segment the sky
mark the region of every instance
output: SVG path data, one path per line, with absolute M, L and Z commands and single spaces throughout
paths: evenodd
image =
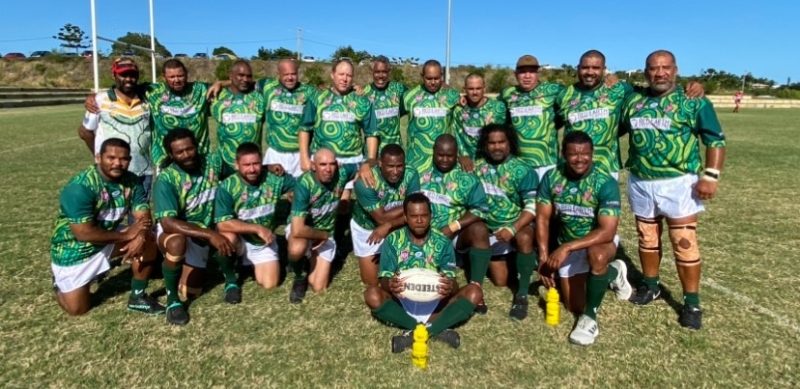
M 612 71 L 642 69 L 646 55 L 657 49 L 666 49 L 675 53 L 681 75 L 695 75 L 708 68 L 772 79 L 780 84 L 800 81 L 800 39 L 796 25 L 800 2 L 791 0 L 744 1 L 740 0 L 676 0 L 669 2 L 618 0 L 611 2 L 572 0 L 550 1 L 499 0 L 485 1 L 452 0 L 451 64 L 513 66 L 519 55 L 532 54 L 543 64 L 576 66 L 581 53 L 595 48 L 606 55 L 608 68 Z M 229 3 L 209 0 L 154 0 L 155 37 L 173 53 L 211 52 L 217 46 L 229 46 L 238 56 L 251 57 L 262 46 L 269 49 L 282 46 L 293 50 L 297 49 L 297 28 L 302 29 L 302 55 L 328 59 L 337 47 L 351 45 L 355 50 L 396 57 L 446 60 L 448 0 L 371 1 L 367 0 L 318 1 L 306 0 L 283 1 L 235 0 Z M 73 23 L 91 34 L 90 0 L 38 0 L 34 13 L 27 1 L 4 1 L 5 13 L 0 28 L 0 53 L 21 52 L 28 56 L 32 51 L 56 49 L 60 42 L 52 38 L 65 23 Z M 131 32 L 149 33 L 149 0 L 96 0 L 98 36 L 114 39 Z M 110 43 L 100 42 L 100 50 L 109 50 Z

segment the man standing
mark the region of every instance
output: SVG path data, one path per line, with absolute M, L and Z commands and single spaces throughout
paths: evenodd
M 145 293 L 156 254 L 153 234 L 149 230 L 152 222 L 141 182 L 136 175 L 127 171 L 131 159 L 129 143 L 117 138 L 109 138 L 102 142 L 95 158 L 96 164 L 86 169 L 69 180 L 59 195 L 60 210 L 51 240 L 51 252 L 53 279 L 58 302 L 62 309 L 72 316 L 85 314 L 90 308 L 90 283 L 92 279 L 110 269 L 109 259 L 122 255 L 123 261 L 130 263 L 133 274 L 128 309 L 151 314 L 164 313 L 164 307 Z M 135 222 L 123 230 L 119 230 L 121 219 L 132 210 Z
M 466 106 L 455 106 L 452 116 L 453 129 L 458 142 L 459 162 L 462 169 L 470 173 L 474 171 L 474 165 L 477 159 L 477 146 L 481 128 L 487 125 L 495 123 L 502 124 L 506 122 L 506 107 L 502 102 L 484 97 L 485 83 L 483 76 L 476 73 L 471 73 L 465 79 Z
M 403 98 L 406 88 L 404 84 L 397 82 L 389 81 L 391 67 L 388 58 L 383 55 L 373 58 L 372 71 L 373 82 L 363 88 L 363 95 L 372 103 L 375 110 L 379 143 L 378 152 L 385 146 L 391 144 L 403 145 L 400 132 L 400 117 L 406 113 L 403 104 Z
M 387 238 L 384 244 L 380 261 L 380 286 L 372 285 L 367 287 L 364 293 L 365 302 L 375 317 L 406 330 L 403 334 L 392 337 L 391 348 L 393 353 L 399 353 L 411 347 L 413 342 L 413 330 L 419 322 L 427 323 L 429 333 L 432 338 L 443 342 L 454 348 L 460 347 L 460 335 L 449 327 L 468 320 L 476 308 L 477 304 L 483 300 L 481 288 L 475 284 L 469 284 L 460 288 L 455 278 L 455 254 L 449 239 L 436 230 L 431 228 L 431 203 L 423 193 L 412 193 L 404 200 L 403 207 L 407 226 L 392 232 Z M 400 271 L 413 268 L 426 268 L 440 273 L 442 277 L 439 289 L 441 298 L 432 312 L 440 312 L 433 320 L 430 311 L 425 314 L 408 311 L 402 307 L 400 295 L 404 289 L 403 281 L 397 278 Z
M 184 325 L 189 322 L 189 315 L 180 299 L 181 293 L 185 298 L 196 297 L 202 290 L 202 272 L 207 263 L 210 245 L 223 257 L 229 257 L 234 250 L 230 241 L 213 229 L 213 206 L 222 162 L 218 155 L 202 156 L 197 152 L 198 143 L 193 132 L 187 129 L 175 129 L 167 134 L 164 140 L 164 147 L 168 152 L 169 159 L 166 167 L 157 178 L 154 190 L 158 245 L 165 258 L 162 269 L 167 296 L 166 321 L 171 324 Z M 240 288 L 225 285 L 225 301 L 234 304 L 241 300 Z M 225 266 L 227 262 L 220 260 L 220 268 L 228 280 L 233 269 Z M 185 261 L 184 274 L 180 274 Z
M 560 119 L 556 114 L 559 110 L 557 98 L 564 87 L 558 84 L 539 81 L 539 63 L 536 57 L 529 55 L 524 55 L 517 60 L 515 74 L 518 85 L 504 89 L 498 99 L 507 105 L 509 121 L 518 133 L 520 144 L 520 156 L 535 168 L 540 180 L 545 173 L 556 165 L 558 154 L 557 129 L 561 127 Z
M 238 172 L 222 181 L 217 189 L 215 204 L 215 221 L 218 231 L 231 241 L 236 249 L 236 254 L 243 256 L 243 265 L 254 266 L 255 281 L 267 290 L 277 286 L 280 274 L 277 243 L 274 236 L 276 207 L 282 195 L 294 189 L 295 179 L 290 175 L 279 176 L 262 167 L 262 158 L 259 146 L 248 142 L 240 145 L 237 150 L 235 166 Z M 232 272 L 226 272 L 226 284 L 236 288 L 236 275 Z M 226 268 L 233 267 L 232 258 L 222 259 Z
M 252 69 L 248 62 L 243 60 L 238 60 L 233 64 L 229 73 L 230 86 L 221 90 L 211 108 L 212 115 L 218 123 L 217 132 L 217 151 L 223 163 L 220 179 L 224 179 L 236 171 L 234 167 L 236 151 L 239 145 L 246 142 L 251 142 L 261 146 L 262 128 L 265 107 L 263 95 L 253 88 Z
M 116 138 L 124 140 L 130 145 L 131 160 L 128 170 L 138 176 L 145 191 L 145 201 L 149 201 L 151 189 L 153 170 L 151 151 L 152 134 L 150 124 L 150 112 L 145 97 L 137 92 L 139 70 L 134 61 L 128 58 L 122 58 L 115 61 L 112 66 L 112 71 L 116 85 L 108 90 L 95 95 L 96 104 L 99 109 L 99 113 L 86 112 L 84 119 L 78 130 L 78 134 L 93 154 L 99 153 L 100 146 L 105 139 Z
M 479 179 L 488 198 L 489 211 L 487 215 L 487 226 L 493 233 L 489 238 L 492 257 L 499 260 L 492 261 L 489 267 L 492 281 L 495 285 L 506 286 L 509 277 L 507 262 L 500 258 L 511 252 L 512 242 L 516 250 L 516 268 L 519 279 L 518 286 L 509 315 L 516 320 L 522 320 L 527 317 L 528 307 L 528 292 L 533 274 L 537 265 L 537 258 L 534 249 L 534 231 L 532 224 L 535 218 L 536 198 L 538 183 L 538 177 L 528 164 L 519 159 L 519 144 L 516 131 L 508 125 L 500 124 L 490 124 L 480 129 L 477 147 L 479 158 L 475 167 L 475 172 Z M 482 284 L 487 268 L 472 268 L 471 280 Z
M 295 186 L 289 224 L 286 229 L 289 263 L 294 274 L 294 281 L 289 298 L 292 303 L 301 303 L 305 296 L 308 285 L 316 292 L 327 288 L 332 262 L 336 253 L 336 243 L 332 237 L 341 195 L 347 183 L 354 178 L 356 171 L 352 164 L 339 165 L 332 150 L 323 147 L 314 154 L 312 170 L 303 174 Z M 307 256 L 311 260 L 308 278 L 303 276 L 304 261 Z
M 744 95 L 742 91 L 737 91 L 734 96 L 734 100 L 735 106 L 733 112 L 734 113 L 739 113 L 739 111 L 740 105 Z
M 374 185 L 368 187 L 363 178 L 356 179 L 355 190 L 357 201 L 350 224 L 350 228 L 353 242 L 354 252 L 358 258 L 362 282 L 367 285 L 378 285 L 378 267 L 383 240 L 392 231 L 405 225 L 402 203 L 406 196 L 420 190 L 420 182 L 418 172 L 405 164 L 405 154 L 402 148 L 397 144 L 390 144 L 382 149 L 378 166 L 372 168 L 370 174 L 374 181 Z
M 625 301 L 632 295 L 632 289 L 627 280 L 627 267 L 623 261 L 614 259 L 616 252 L 614 237 L 617 231 L 620 206 L 620 196 L 617 182 L 603 169 L 593 162 L 593 145 L 589 135 L 581 131 L 574 131 L 564 136 L 562 151 L 565 162 L 546 173 L 539 190 L 537 207 L 536 234 L 542 263 L 540 269 L 541 278 L 546 287 L 555 287 L 554 274 L 558 271 L 562 295 L 568 309 L 572 312 L 581 315 L 569 338 L 570 342 L 581 345 L 591 345 L 599 333 L 597 322 L 597 312 L 608 287 L 616 290 L 617 299 Z M 550 222 L 554 212 L 559 224 L 558 240 L 559 248 L 549 253 L 550 231 Z
M 443 80 L 441 64 L 435 60 L 427 60 L 422 67 L 423 84 L 408 90 L 403 97 L 403 107 L 409 112 L 408 131 L 409 143 L 407 149 L 407 156 L 408 164 L 421 172 L 430 168 L 434 142 L 441 134 L 451 134 L 450 123 L 450 114 L 458 103 L 460 96 L 454 89 L 442 89 Z
M 431 167 L 427 171 L 421 172 L 421 191 L 430 199 L 432 210 L 432 218 L 431 225 L 452 241 L 457 251 L 469 251 L 469 260 L 472 271 L 470 281 L 480 285 L 491 260 L 491 253 L 489 241 L 489 231 L 485 223 L 489 210 L 488 199 L 481 184 L 475 175 L 463 171 L 457 165 L 457 142 L 451 134 L 445 134 L 438 137 L 434 143 Z M 478 313 L 485 313 L 487 309 L 481 300 L 478 305 Z
M 628 181 L 628 195 L 632 210 L 635 215 L 639 240 L 639 252 L 644 282 L 632 299 L 636 305 L 645 305 L 659 297 L 659 269 L 662 251 L 662 221 L 666 219 L 684 296 L 684 304 L 679 321 L 682 327 L 700 330 L 702 318 L 700 307 L 699 289 L 701 272 L 700 255 L 696 233 L 697 215 L 704 210 L 702 201 L 712 199 L 716 192 L 725 154 L 725 139 L 711 102 L 706 98 L 691 100 L 685 97 L 683 89 L 675 84 L 678 69 L 674 55 L 670 51 L 658 50 L 647 56 L 645 73 L 649 87 L 642 92 L 634 93 L 624 106 L 621 130 L 629 132 L 630 148 L 626 165 L 630 170 Z M 698 137 L 705 146 L 705 165 L 701 159 Z

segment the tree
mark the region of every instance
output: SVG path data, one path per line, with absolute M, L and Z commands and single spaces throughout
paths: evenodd
M 368 60 L 372 58 L 372 56 L 369 52 L 365 51 L 355 51 L 351 45 L 339 47 L 331 56 L 331 60 L 334 61 L 338 60 L 340 58 L 345 57 L 350 58 L 351 61 L 358 63 L 364 60 Z
M 117 40 L 125 43 L 114 42 L 112 45 L 112 55 L 122 55 L 125 51 L 129 49 L 134 51 L 135 55 L 140 56 L 149 56 L 149 52 L 139 49 L 130 47 L 127 45 L 135 45 L 143 47 L 150 47 L 150 34 L 136 33 L 129 32 L 124 36 L 117 38 Z M 155 49 L 157 53 L 165 57 L 170 57 L 173 55 L 156 38 L 155 41 Z
M 511 74 L 510 70 L 503 68 L 498 68 L 493 72 L 492 76 L 489 81 L 487 90 L 491 93 L 500 93 L 505 87 L 509 86 L 508 79 Z
M 280 47 L 274 50 L 273 51 L 273 57 L 275 57 L 278 59 L 286 59 L 297 58 L 297 52 L 288 49 L 283 47 Z
M 221 54 L 230 54 L 234 56 L 236 56 L 236 54 L 230 49 L 224 46 L 220 46 L 213 49 L 212 53 L 212 57 Z
M 229 73 L 233 65 L 234 61 L 232 60 L 221 60 L 215 70 L 215 75 L 217 80 L 228 80 L 230 76 Z
M 85 37 L 86 33 L 78 26 L 67 23 L 64 27 L 60 28 L 58 34 L 52 38 L 63 41 L 59 46 L 69 49 L 74 49 L 77 54 L 80 49 L 90 47 L 89 40 Z

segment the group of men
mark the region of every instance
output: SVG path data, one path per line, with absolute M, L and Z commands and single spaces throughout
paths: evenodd
M 422 66 L 422 84 L 410 89 L 389 80 L 390 62 L 378 56 L 372 64 L 373 83 L 361 88 L 353 87 L 353 64 L 344 59 L 333 63 L 330 89 L 319 91 L 298 81 L 297 64 L 288 59 L 278 63 L 278 78 L 254 81 L 247 61 L 234 62 L 228 81 L 210 85 L 190 81 L 184 64 L 174 59 L 163 63 L 164 83 L 138 84 L 137 65 L 127 58 L 114 62 L 115 87 L 87 98 L 87 113 L 78 133 L 95 156 L 95 164 L 71 179 L 61 193 L 61 210 L 52 241 L 52 266 L 59 305 L 72 316 L 89 311 L 89 283 L 109 269 L 109 259 L 119 256 L 134 269 L 128 308 L 152 314 L 166 313 L 167 322 L 182 326 L 190 321 L 184 300 L 201 294 L 206 263 L 212 256 L 225 277 L 223 300 L 233 305 L 242 301 L 235 263 L 253 267 L 256 282 L 269 290 L 279 282 L 276 211 L 283 198 L 292 201 L 286 227 L 287 260 L 293 280 L 289 301 L 300 304 L 310 286 L 315 292 L 326 288 L 347 227 L 359 265 L 365 302 L 375 317 L 406 330 L 391 339 L 393 353 L 410 348 L 416 323 L 427 322 L 432 338 L 458 348 L 461 336 L 451 328 L 489 310 L 483 299 L 484 278 L 514 291 L 508 316 L 519 321 L 527 318 L 529 290 L 534 272 L 547 287 L 560 288 L 565 306 L 579 317 L 569 341 L 583 345 L 592 344 L 599 333 L 596 315 L 607 288 L 614 289 L 618 299 L 644 306 L 660 296 L 661 227 L 665 218 L 685 298 L 679 324 L 696 330 L 702 326 L 699 298 L 700 256 L 696 235 L 697 214 L 703 210 L 702 201 L 714 197 L 724 158 L 724 137 L 712 106 L 696 85 L 676 86 L 677 64 L 673 54 L 659 49 L 646 58 L 647 89 L 605 78 L 605 56 L 593 49 L 579 58 L 577 84 L 567 86 L 539 81 L 539 60 L 527 54 L 519 58 L 515 70 L 517 85 L 504 89 L 496 99 L 486 97 L 483 76 L 473 73 L 465 78 L 465 97 L 443 84 L 442 65 L 431 59 Z M 615 259 L 620 208 L 619 173 L 622 166 L 618 137 L 629 134 L 628 193 L 637 226 L 643 283 L 635 292 L 627 280 L 627 264 Z M 441 274 L 439 303 L 425 316 L 407 309 L 400 272 L 418 266 Z M 145 292 L 159 250 L 163 256 L 162 269 L 167 296 L 164 306 Z M 210 151 L 207 115 L 218 122 L 216 151 Z M 463 259 L 467 283 L 460 287 L 454 276 L 458 255 Z M 403 147 L 399 117 L 408 116 L 407 147 Z M 703 166 L 698 139 L 707 147 Z M 267 149 L 263 154 L 260 143 L 265 132 Z M 557 129 L 566 132 L 559 145 Z

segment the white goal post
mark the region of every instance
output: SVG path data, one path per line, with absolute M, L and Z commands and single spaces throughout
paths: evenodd
M 130 44 L 116 40 L 98 36 L 97 32 L 96 13 L 96 0 L 90 0 L 92 37 L 92 47 L 93 53 L 92 57 L 93 63 L 94 91 L 100 92 L 99 77 L 99 61 L 97 44 L 98 40 L 123 44 L 129 47 L 140 49 L 150 53 L 152 74 L 152 82 L 155 82 L 157 78 L 156 68 L 154 28 L 154 23 L 153 0 L 149 0 L 150 35 L 151 41 L 151 47 L 149 48 Z

